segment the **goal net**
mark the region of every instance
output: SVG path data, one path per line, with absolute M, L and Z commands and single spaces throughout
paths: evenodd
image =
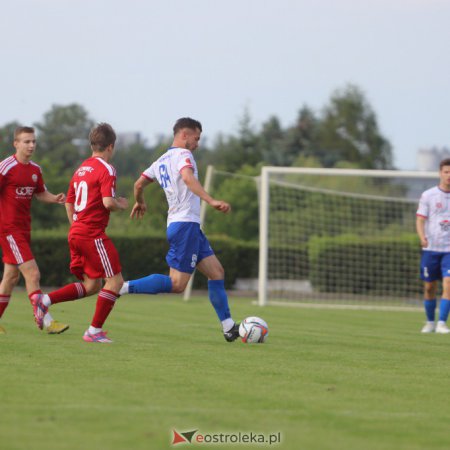
M 264 167 L 261 174 L 260 187 L 259 236 L 259 304 L 264 305 L 270 302 L 303 302 L 380 305 L 417 305 L 421 298 L 422 286 L 419 276 L 420 246 L 415 230 L 415 215 L 421 192 L 439 183 L 437 174 L 428 172 L 379 171 L 371 170 L 286 168 L 278 167 Z

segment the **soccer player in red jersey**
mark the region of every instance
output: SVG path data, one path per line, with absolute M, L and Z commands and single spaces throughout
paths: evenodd
M 0 286 L 0 319 L 9 303 L 12 292 L 18 281 L 21 272 L 24 278 L 27 292 L 33 306 L 34 302 L 42 292 L 40 288 L 40 272 L 30 247 L 31 219 L 30 209 L 33 196 L 42 202 L 64 204 L 66 194 L 62 193 L 55 195 L 49 192 L 45 185 L 40 167 L 31 160 L 36 148 L 35 130 L 31 127 L 18 127 L 14 133 L 14 146 L 17 152 L 0 163 L 0 244 L 3 254 L 4 269 L 3 276 Z M 43 325 L 49 334 L 58 334 L 66 330 L 69 326 L 53 320 L 49 313 L 43 319 Z M 5 334 L 5 329 L 0 325 L 0 333 Z
M 35 319 L 40 329 L 43 325 L 43 319 L 51 304 L 78 299 L 98 293 L 96 308 L 91 325 L 82 337 L 86 342 L 109 343 L 113 341 L 106 336 L 102 328 L 118 297 L 123 280 L 119 258 L 116 248 L 105 232 L 111 211 L 124 210 L 128 208 L 128 199 L 115 197 L 116 171 L 109 163 L 113 155 L 116 135 L 112 127 L 105 123 L 101 123 L 91 130 L 89 137 L 92 152 L 92 156 L 83 162 L 75 172 L 70 182 L 66 203 L 68 218 L 71 225 L 68 238 L 71 257 L 70 270 L 81 282 L 70 284 L 50 293 L 41 295 L 34 309 Z M 102 278 L 105 282 L 102 289 Z

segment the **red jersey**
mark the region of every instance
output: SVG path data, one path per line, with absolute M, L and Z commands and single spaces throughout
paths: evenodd
M 73 217 L 73 222 L 70 229 L 69 235 L 79 235 L 89 237 L 96 237 L 104 233 L 109 221 L 110 212 L 103 204 L 102 198 L 107 197 L 115 197 L 116 173 L 114 167 L 99 157 L 90 157 L 82 163 L 80 167 L 76 170 L 71 180 L 67 195 L 66 203 L 73 203 L 75 211 Z
M 40 193 L 46 190 L 40 166 L 31 161 L 25 164 L 19 162 L 14 155 L 0 162 L 0 234 L 6 234 L 15 231 L 30 233 L 31 229 L 31 216 L 30 211 L 32 198 L 35 193 Z

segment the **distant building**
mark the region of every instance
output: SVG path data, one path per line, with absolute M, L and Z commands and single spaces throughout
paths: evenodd
M 417 166 L 419 171 L 435 171 L 439 169 L 439 164 L 443 159 L 450 158 L 450 149 L 445 147 L 440 148 L 432 147 L 428 148 L 419 149 L 417 155 Z
M 126 132 L 122 133 L 117 133 L 117 137 L 115 147 L 118 149 L 126 148 L 136 144 L 140 144 L 144 142 L 143 141 L 140 133 L 138 132 Z

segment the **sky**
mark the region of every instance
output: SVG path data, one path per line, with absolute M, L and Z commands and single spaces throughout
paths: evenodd
M 202 121 L 205 140 L 211 144 L 220 132 L 225 135 L 237 134 L 239 121 L 247 109 L 256 130 L 272 116 L 279 117 L 283 128 L 294 124 L 301 106 L 307 105 L 319 115 L 334 92 L 350 83 L 360 87 L 377 116 L 380 131 L 392 144 L 395 167 L 407 170 L 416 170 L 418 148 L 450 146 L 450 0 L 230 0 L 224 1 L 202 0 L 4 0 L 0 13 L 0 127 L 15 120 L 25 125 L 41 121 L 44 114 L 54 105 L 81 104 L 93 120 L 110 122 L 118 132 L 138 131 L 151 144 L 162 134 L 169 135 L 176 118 L 189 116 Z

